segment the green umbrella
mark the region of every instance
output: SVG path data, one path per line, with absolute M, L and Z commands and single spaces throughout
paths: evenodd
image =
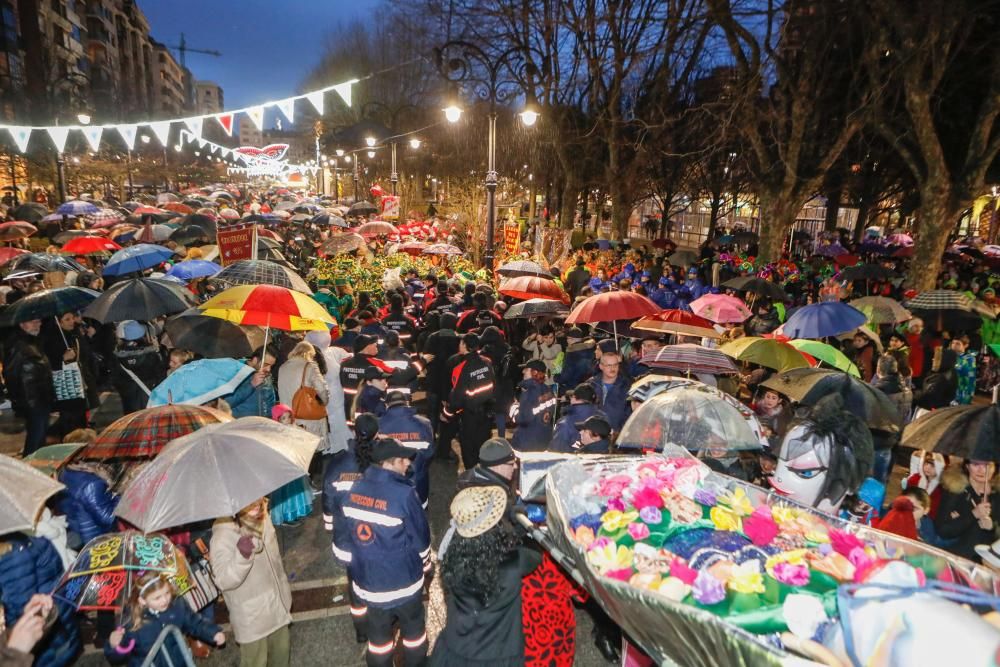
M 860 377 L 860 373 L 857 367 L 839 350 L 828 344 L 814 340 L 796 339 L 788 342 L 793 347 L 814 357 L 827 365 L 839 370 L 844 371 L 855 377 Z
M 86 443 L 63 443 L 43 447 L 22 459 L 35 469 L 54 478 L 58 472 Z
M 1000 357 L 1000 344 L 989 344 L 988 347 L 996 356 Z

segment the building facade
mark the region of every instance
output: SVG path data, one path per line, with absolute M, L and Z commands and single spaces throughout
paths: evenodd
M 181 116 L 189 107 L 187 88 L 185 81 L 185 71 L 174 58 L 167 47 L 151 38 L 152 52 L 152 116 L 163 118 Z
M 201 114 L 209 114 L 218 113 L 224 110 L 224 93 L 222 88 L 216 83 L 212 81 L 197 80 L 193 82 L 194 100 L 194 112 Z

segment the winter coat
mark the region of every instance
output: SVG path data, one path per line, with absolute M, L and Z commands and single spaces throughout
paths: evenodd
M 547 385 L 533 379 L 525 379 L 519 385 L 519 401 L 510 409 L 516 427 L 510 445 L 518 451 L 542 451 L 548 446 L 552 436 L 553 418 L 557 401 Z
M 329 429 L 328 444 L 324 447 L 321 442 L 321 448 L 327 453 L 333 453 L 345 450 L 352 435 L 347 425 L 344 402 L 344 394 L 340 379 L 341 362 L 351 355 L 343 349 L 328 344 L 319 346 L 326 362 L 327 372 L 325 378 L 328 390 L 329 399 L 326 405 Z
M 111 492 L 107 481 L 94 472 L 68 467 L 59 474 L 59 480 L 67 487 L 60 495 L 60 511 L 66 515 L 69 529 L 79 535 L 84 545 L 93 539 L 113 530 L 116 522 L 115 511 L 119 498 Z
M 875 346 L 869 342 L 862 347 L 854 350 L 853 361 L 858 369 L 862 379 L 866 382 L 871 382 L 875 373 L 876 363 L 876 353 Z
M 521 578 L 534 570 L 541 562 L 540 553 L 525 547 L 520 547 L 508 554 L 498 569 L 498 590 L 485 606 L 479 593 L 463 586 L 446 592 L 447 604 L 447 621 L 428 663 L 433 667 L 466 667 L 480 665 L 519 667 L 524 664 L 524 644 L 521 609 Z
M 422 504 L 426 507 L 429 494 L 429 467 L 433 458 L 435 441 L 430 421 L 425 417 L 417 414 L 414 408 L 400 405 L 396 405 L 385 411 L 379 422 L 379 437 L 395 438 L 405 447 L 416 452 L 411 465 L 409 475 L 413 482 Z
M 899 422 L 902 426 L 908 420 L 912 409 L 913 393 L 908 386 L 906 386 L 901 375 L 896 373 L 882 377 L 876 376 L 871 383 L 873 387 L 883 392 L 893 403 L 896 407 L 899 418 Z
M 321 373 L 317 364 L 313 361 L 308 362 L 302 357 L 289 359 L 279 368 L 278 377 L 278 399 L 282 403 L 292 408 L 294 396 L 300 387 L 311 387 L 316 391 L 318 399 L 325 405 L 328 401 L 329 395 L 325 379 Z M 318 419 L 310 420 L 295 418 L 295 425 L 324 439 L 327 432 L 327 422 L 325 417 Z
M 111 664 L 120 664 L 127 661 L 128 667 L 140 667 L 146 659 L 163 629 L 168 625 L 174 625 L 185 635 L 202 641 L 210 645 L 214 645 L 214 636 L 222 630 L 221 626 L 211 623 L 193 611 L 185 601 L 175 597 L 167 609 L 157 615 L 147 609 L 143 615 L 141 625 L 134 629 L 127 626 L 119 648 L 123 650 L 134 642 L 130 651 L 122 654 L 106 641 L 104 648 L 105 656 Z M 168 635 L 156 658 L 150 663 L 150 667 L 167 667 L 168 664 L 181 665 L 185 664 L 181 650 L 175 637 Z M 170 664 L 164 655 L 164 647 L 170 659 Z
M 128 413 L 147 406 L 149 395 L 146 390 L 151 391 L 166 378 L 165 366 L 157 348 L 140 341 L 138 345 L 128 342 L 119 342 L 119 347 L 115 350 L 111 365 L 112 381 L 115 388 L 121 397 L 123 405 L 123 412 Z M 144 390 L 126 370 L 134 374 L 145 387 Z
M 548 449 L 555 452 L 574 453 L 573 445 L 579 438 L 579 432 L 574 424 L 585 420 L 599 411 L 597 406 L 589 403 L 583 403 L 575 404 L 571 403 L 562 413 L 555 425 Z
M 522 347 L 529 355 L 528 360 L 540 360 L 546 365 L 546 373 L 548 377 L 552 377 L 558 359 L 563 352 L 561 345 L 557 341 L 550 345 L 544 345 L 537 336 L 534 340 L 522 342 Z
M 249 416 L 256 416 L 270 418 L 272 409 L 277 402 L 277 400 L 272 379 L 269 375 L 262 384 L 254 387 L 252 383 L 253 374 L 244 379 L 234 392 L 223 398 L 229 406 L 233 417 L 237 418 Z
M 747 336 L 760 336 L 766 333 L 771 333 L 781 325 L 777 312 L 774 308 L 770 308 L 765 315 L 754 314 L 747 323 L 745 329 Z
M 956 466 L 946 470 L 942 478 L 942 496 L 935 520 L 935 527 L 939 536 L 947 540 L 955 540 L 944 548 L 959 556 L 977 562 L 981 560 L 974 548 L 977 544 L 990 544 L 997 539 L 997 523 L 1000 518 L 1000 492 L 996 487 L 997 477 L 988 492 L 993 524 L 992 529 L 984 530 L 978 525 L 978 521 L 972 513 L 973 507 L 984 499 L 972 489 L 968 479 L 961 467 Z
M 213 526 L 210 547 L 213 577 L 221 592 L 228 608 L 234 639 L 242 645 L 265 637 L 291 623 L 291 591 L 283 565 L 274 527 L 268 516 L 264 518 L 263 537 L 253 536 L 254 550 L 249 559 L 243 557 L 237 549 L 237 543 L 241 536 L 252 533 L 231 518 L 218 519 Z
M 400 391 L 409 396 L 417 389 L 417 381 L 420 368 L 416 362 L 416 357 L 409 354 L 401 347 L 381 349 L 376 356 L 392 369 L 391 375 L 389 379 L 387 392 Z
M 495 380 L 492 367 L 486 358 L 476 353 L 470 353 L 456 357 L 457 364 L 452 368 L 450 376 L 451 388 L 448 397 L 448 415 L 454 415 L 462 411 L 475 414 L 492 412 L 495 398 Z
M 61 559 L 52 545 L 45 539 L 16 533 L 0 537 L 0 597 L 7 625 L 12 628 L 22 614 L 25 606 L 35 593 L 50 593 L 62 577 L 64 570 Z M 37 665 L 59 667 L 73 663 L 81 648 L 81 643 L 74 607 L 56 598 L 55 602 L 59 618 L 51 630 L 39 641 L 34 651 Z
M 569 345 L 565 352 L 561 371 L 553 378 L 563 390 L 572 390 L 579 384 L 585 382 L 592 374 L 593 368 L 595 344 L 593 340 L 586 341 Z
M 370 384 L 364 384 L 357 396 L 355 404 L 354 415 L 365 413 L 370 413 L 380 418 L 386 413 L 386 406 L 385 402 L 386 396 L 385 392 Z
M 631 407 L 627 397 L 629 384 L 623 375 L 619 375 L 614 383 L 605 390 L 601 375 L 599 374 L 589 380 L 589 384 L 593 387 L 598 398 L 598 406 L 606 415 L 614 431 L 620 432 L 631 411 Z
M 426 341 L 424 352 L 434 356 L 427 364 L 426 379 L 426 386 L 428 393 L 432 393 L 442 397 L 447 397 L 450 391 L 450 380 L 447 363 L 449 358 L 458 352 L 459 338 L 456 332 L 452 329 L 442 329 L 431 334 Z
M 22 414 L 29 410 L 41 410 L 50 411 L 55 402 L 55 398 L 51 367 L 41 347 L 41 342 L 38 337 L 30 335 L 17 328 L 10 343 L 4 343 L 3 375 L 9 398 L 15 411 Z
M 957 377 L 954 370 L 954 366 L 956 355 L 950 350 L 943 350 L 940 370 L 927 375 L 921 390 L 914 392 L 913 402 L 916 406 L 930 410 L 949 406 L 956 396 L 957 388 Z

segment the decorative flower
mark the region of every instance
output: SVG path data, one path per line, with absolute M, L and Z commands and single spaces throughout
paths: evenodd
M 809 567 L 804 564 L 794 564 L 790 562 L 777 562 L 772 569 L 772 576 L 778 581 L 785 584 L 793 586 L 803 586 L 809 583 L 810 577 Z
M 636 511 L 625 512 L 618 510 L 610 510 L 601 516 L 602 525 L 603 529 L 609 533 L 613 533 L 623 528 L 627 527 L 629 523 L 633 522 L 640 514 Z
M 670 573 L 671 577 L 675 577 L 688 584 L 692 584 L 697 577 L 698 572 L 689 567 L 685 561 L 679 557 L 675 557 L 671 562 L 670 567 Z
M 600 480 L 597 489 L 597 495 L 608 497 L 619 497 L 623 492 L 632 482 L 633 478 L 628 475 L 614 475 Z
M 679 602 L 683 600 L 690 593 L 691 589 L 689 584 L 674 576 L 670 576 L 662 580 L 655 590 L 660 594 L 672 600 Z
M 737 487 L 732 490 L 723 494 L 718 497 L 718 503 L 729 507 L 737 516 L 748 516 L 754 511 L 754 505 L 741 487 Z
M 631 569 L 633 555 L 632 550 L 627 547 L 609 543 L 600 547 L 591 549 L 588 553 L 588 559 L 603 575 L 609 571 L 625 569 Z
M 765 590 L 763 578 L 759 568 L 759 564 L 755 561 L 751 560 L 734 566 L 732 572 L 732 576 L 728 583 L 729 588 L 735 592 L 740 593 L 763 593 Z
M 577 542 L 584 546 L 585 548 L 591 545 L 595 540 L 595 534 L 592 528 L 586 525 L 577 526 L 574 536 Z
M 783 527 L 787 523 L 794 521 L 799 515 L 799 510 L 785 503 L 778 502 L 771 505 L 771 514 L 776 523 Z
M 615 543 L 609 538 L 605 536 L 600 536 L 595 539 L 589 546 L 588 550 L 591 550 L 603 548 L 608 545 L 614 545 Z
M 622 512 L 624 512 L 626 507 L 625 503 L 623 499 L 619 497 L 620 498 L 612 498 L 608 500 L 607 505 L 607 510 L 612 510 Z
M 710 507 L 715 506 L 717 501 L 716 496 L 713 490 L 704 487 L 696 490 L 693 497 L 695 501 L 705 506 Z
M 829 540 L 835 552 L 844 556 L 850 557 L 850 555 L 854 549 L 859 549 L 864 550 L 865 544 L 854 534 L 831 528 L 828 532 Z
M 630 585 L 643 589 L 650 590 L 655 590 L 660 583 L 662 578 L 658 573 L 646 572 L 640 572 L 631 576 L 628 581 L 629 581 Z
M 779 532 L 778 527 L 774 520 L 769 506 L 765 505 L 760 505 L 754 509 L 750 516 L 745 518 L 742 525 L 744 534 L 757 546 L 766 546 L 772 542 Z
M 641 522 L 633 522 L 628 525 L 628 534 L 637 542 L 650 536 L 650 531 L 647 525 Z
M 662 523 L 662 512 L 658 507 L 646 506 L 639 511 L 640 518 L 648 524 L 655 525 Z
M 718 530 L 729 531 L 739 531 L 741 528 L 741 519 L 733 511 L 721 506 L 715 506 L 710 511 L 710 519 Z
M 644 487 L 635 492 L 632 498 L 632 504 L 636 509 L 641 510 L 646 507 L 659 508 L 663 507 L 664 502 L 658 490 L 645 485 Z
M 606 570 L 602 572 L 603 576 L 614 579 L 627 582 L 631 579 L 633 572 L 631 568 L 621 568 L 619 569 Z
M 718 603 L 725 599 L 726 595 L 724 584 L 707 571 L 700 571 L 692 585 L 692 595 L 698 602 L 704 605 L 713 605 Z
M 692 500 L 676 492 L 670 492 L 664 499 L 666 508 L 670 511 L 672 520 L 680 524 L 690 524 L 701 519 L 703 514 L 701 506 Z

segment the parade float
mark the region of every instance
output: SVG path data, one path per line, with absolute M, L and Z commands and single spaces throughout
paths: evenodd
M 1000 638 L 992 613 L 1000 604 L 1000 581 L 991 569 L 910 540 L 833 517 L 842 501 L 862 483 L 872 457 L 871 441 L 866 426 L 832 397 L 796 420 L 782 440 L 771 488 L 766 490 L 721 473 L 706 465 L 705 451 L 714 459 L 725 456 L 716 443 L 704 451 L 654 441 L 646 450 L 663 450 L 643 456 L 577 457 L 552 466 L 552 459 L 524 462 L 525 473 L 536 483 L 542 469 L 546 472 L 547 527 L 542 542 L 599 602 L 635 645 L 657 664 L 699 666 L 823 664 L 836 665 L 941 665 L 961 654 L 961 664 L 995 664 Z M 678 401 L 652 399 L 639 406 L 624 428 L 620 439 L 629 442 L 663 432 L 652 427 L 677 420 Z

